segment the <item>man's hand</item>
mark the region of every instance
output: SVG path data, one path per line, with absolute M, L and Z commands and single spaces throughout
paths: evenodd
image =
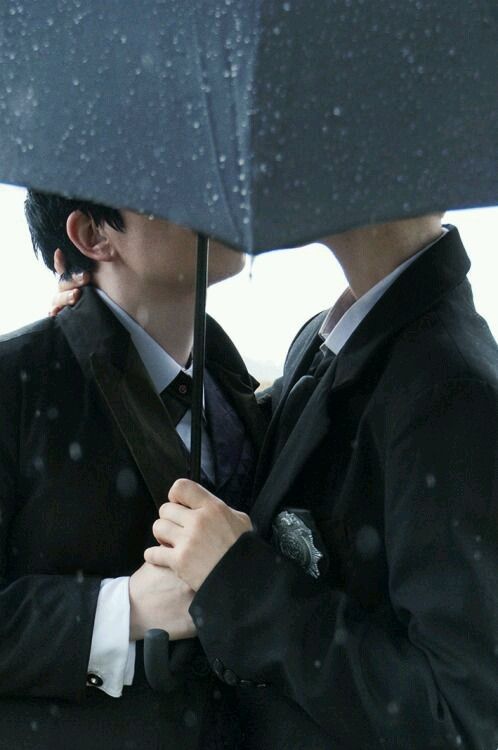
M 64 256 L 60 249 L 56 249 L 54 256 L 54 267 L 56 272 L 59 276 L 58 291 L 52 300 L 51 307 L 48 313 L 50 317 L 55 317 L 64 307 L 74 305 L 79 299 L 81 295 L 80 287 L 90 284 L 91 278 L 91 274 L 87 272 L 72 275 L 70 280 L 62 280 L 62 276 L 65 272 Z
M 131 576 L 129 585 L 130 607 L 130 640 L 143 640 L 146 631 L 152 628 L 158 628 L 166 630 L 169 634 L 171 640 L 195 637 L 196 630 L 188 611 L 193 598 L 194 592 L 167 567 L 159 567 L 146 562 Z
M 160 518 L 154 523 L 153 530 L 154 535 L 161 546 L 147 549 L 144 556 L 147 562 L 170 568 L 196 592 L 208 575 L 228 550 L 242 534 L 252 529 L 252 523 L 246 514 L 234 510 L 198 484 L 186 479 L 180 479 L 174 483 L 169 493 L 170 502 L 162 505 L 159 512 Z

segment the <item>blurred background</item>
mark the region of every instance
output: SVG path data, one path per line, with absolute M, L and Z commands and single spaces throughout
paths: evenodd
M 244 271 L 237 277 L 212 287 L 208 294 L 208 310 L 222 325 L 238 347 L 252 373 L 263 383 L 269 383 L 280 374 L 287 349 L 293 337 L 303 322 L 319 311 L 333 304 L 346 285 L 342 271 L 327 248 L 317 243 L 302 248 L 276 251 L 249 260 Z M 25 192 L 22 188 L 0 185 L 0 219 L 2 227 L 2 252 L 0 258 L 0 334 L 7 333 L 46 315 L 56 287 L 55 278 L 34 256 L 23 210 Z M 487 320 L 494 335 L 498 339 L 498 207 L 449 212 L 444 221 L 458 226 L 472 263 L 471 278 L 477 309 Z

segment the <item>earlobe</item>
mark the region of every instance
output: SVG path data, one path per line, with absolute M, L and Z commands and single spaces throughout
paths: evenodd
M 80 210 L 75 210 L 67 217 L 66 228 L 67 234 L 72 243 L 77 247 L 80 252 L 89 258 L 97 262 L 103 262 L 112 260 L 113 254 L 112 248 L 104 232 L 97 226 L 92 218 Z

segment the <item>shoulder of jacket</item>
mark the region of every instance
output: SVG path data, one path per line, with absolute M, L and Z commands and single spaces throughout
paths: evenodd
M 284 366 L 284 370 L 291 366 L 294 361 L 299 360 L 301 355 L 307 348 L 312 340 L 318 333 L 328 311 L 326 310 L 318 313 L 304 323 L 295 336 L 290 345 L 286 358 Z

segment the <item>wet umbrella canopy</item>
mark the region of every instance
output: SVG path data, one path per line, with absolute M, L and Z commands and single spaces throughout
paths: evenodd
M 420 214 L 432 210 L 496 204 L 498 190 L 497 21 L 493 0 L 472 0 L 456 5 L 450 0 L 418 0 L 366 2 L 341 0 L 145 0 L 139 3 L 116 0 L 39 0 L 35 3 L 11 0 L 2 4 L 0 35 L 0 179 L 157 214 L 251 252 L 294 244 L 364 224 Z

